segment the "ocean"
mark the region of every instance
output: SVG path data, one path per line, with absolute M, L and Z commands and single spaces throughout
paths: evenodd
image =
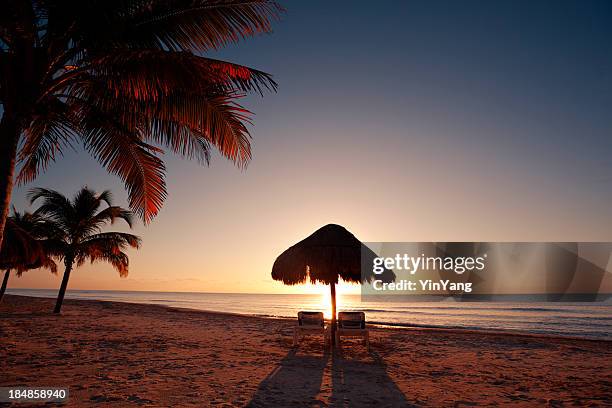
M 338 311 L 364 311 L 368 322 L 372 323 L 399 326 L 443 328 L 461 328 L 477 330 L 503 330 L 612 340 L 612 303 L 609 299 L 604 302 L 542 302 L 512 301 L 512 297 L 508 297 L 508 301 L 494 302 L 434 302 L 362 301 L 361 295 L 344 295 L 338 297 Z M 85 299 L 152 304 L 209 311 L 227 312 L 268 317 L 295 317 L 300 310 L 323 311 L 329 317 L 327 296 L 314 294 L 240 294 L 124 291 L 85 290 L 69 290 L 65 297 L 69 299 Z M 7 294 L 55 298 L 58 290 L 28 289 L 8 289 Z

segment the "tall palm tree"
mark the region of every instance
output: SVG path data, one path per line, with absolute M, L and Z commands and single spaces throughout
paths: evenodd
M 16 164 L 21 162 L 21 169 L 16 178 L 18 183 L 30 182 L 68 146 L 80 144 L 111 173 L 122 179 L 129 195 L 131 209 L 148 222 L 157 214 L 167 194 L 164 180 L 165 168 L 160 156 L 164 147 L 184 157 L 208 163 L 212 146 L 237 165 L 244 166 L 251 159 L 250 138 L 246 125 L 250 123 L 251 113 L 235 102 L 245 93 L 275 91 L 277 86 L 269 74 L 244 66 L 205 57 L 207 52 L 258 34 L 271 32 L 271 24 L 284 10 L 272 0 L 4 0 L 0 11 L 0 102 L 3 114 L 0 123 L 0 243 L 10 203 Z
M 13 215 L 7 219 L 6 230 L 6 238 L 0 250 L 0 268 L 6 270 L 0 288 L 0 302 L 6 290 L 11 270 L 15 270 L 18 277 L 28 270 L 40 268 L 48 268 L 52 273 L 57 274 L 56 264 L 52 258 L 54 253 L 52 244 L 49 238 L 54 229 L 39 216 L 27 212 L 20 213 L 13 209 Z
M 54 224 L 55 230 L 53 236 L 54 246 L 65 264 L 65 269 L 54 312 L 59 313 L 61 309 L 71 272 L 74 266 L 81 266 L 87 259 L 92 263 L 100 261 L 109 262 L 119 273 L 122 278 L 128 275 L 129 258 L 124 251 L 127 247 L 140 248 L 140 238 L 132 234 L 119 232 L 102 232 L 102 227 L 109 223 L 113 224 L 115 220 L 122 219 L 132 228 L 132 213 L 128 210 L 112 205 L 112 196 L 108 190 L 98 194 L 85 186 L 70 200 L 57 191 L 40 188 L 33 189 L 28 193 L 31 204 L 40 199 L 42 203 L 34 213 Z M 106 207 L 100 209 L 105 203 Z

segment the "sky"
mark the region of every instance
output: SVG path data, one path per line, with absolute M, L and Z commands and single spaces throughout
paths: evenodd
M 143 237 L 143 248 L 130 252 L 130 276 L 121 279 L 109 264 L 85 265 L 71 274 L 70 289 L 97 289 L 274 293 L 317 292 L 320 287 L 286 287 L 270 278 L 272 263 L 281 252 L 328 222 L 343 225 L 363 241 L 612 241 L 612 47 L 612 1 L 386 1 L 377 3 L 354 1 L 284 1 L 287 12 L 270 33 L 210 55 L 270 72 L 279 84 L 279 93 L 249 97 L 242 102 L 255 113 L 253 128 L 253 162 L 242 171 L 216 154 L 207 168 L 166 153 L 169 197 L 158 217 L 146 227 L 139 223 L 134 230 Z M 44 186 L 71 195 L 85 184 L 97 190 L 112 189 L 117 204 L 128 206 L 122 183 L 81 151 L 69 152 L 34 182 L 14 190 L 13 202 L 19 209 L 29 209 L 25 197 L 29 187 Z M 33 270 L 8 284 L 15 288 L 58 288 L 61 277 Z M 340 293 L 357 289 L 342 286 Z

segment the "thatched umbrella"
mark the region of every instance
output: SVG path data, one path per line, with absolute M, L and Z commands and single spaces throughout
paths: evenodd
M 335 286 L 340 278 L 344 281 L 353 283 L 370 282 L 374 276 L 371 267 L 362 272 L 362 258 L 371 265 L 371 260 L 377 256 L 374 252 L 364 245 L 352 234 L 340 225 L 329 224 L 321 228 L 305 239 L 292 246 L 281 254 L 274 263 L 272 271 L 272 278 L 288 285 L 302 284 L 309 280 L 312 284 L 321 283 L 330 285 L 332 308 L 332 345 L 334 345 L 336 321 L 336 299 Z M 385 271 L 385 280 L 394 280 L 395 276 L 391 271 Z

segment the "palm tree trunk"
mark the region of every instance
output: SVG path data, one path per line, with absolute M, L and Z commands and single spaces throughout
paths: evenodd
M 69 259 L 66 259 L 65 264 L 65 270 L 55 306 L 54 313 L 58 314 L 60 313 L 68 283 L 70 274 L 72 267 L 73 262 Z
M 0 301 L 2 301 L 2 299 L 5 293 L 7 286 L 8 281 L 10 274 L 10 269 L 6 269 L 2 284 L 2 285 L 0 288 Z
M 336 300 L 335 283 L 331 283 L 333 284 L 330 284 L 331 294 L 332 309 L 331 328 L 331 337 L 330 337 L 332 348 L 335 347 L 336 327 Z
M 8 216 L 12 193 L 18 143 L 19 137 L 19 131 L 17 125 L 17 121 L 5 111 L 0 122 L 0 248 L 2 244 L 4 228 Z

